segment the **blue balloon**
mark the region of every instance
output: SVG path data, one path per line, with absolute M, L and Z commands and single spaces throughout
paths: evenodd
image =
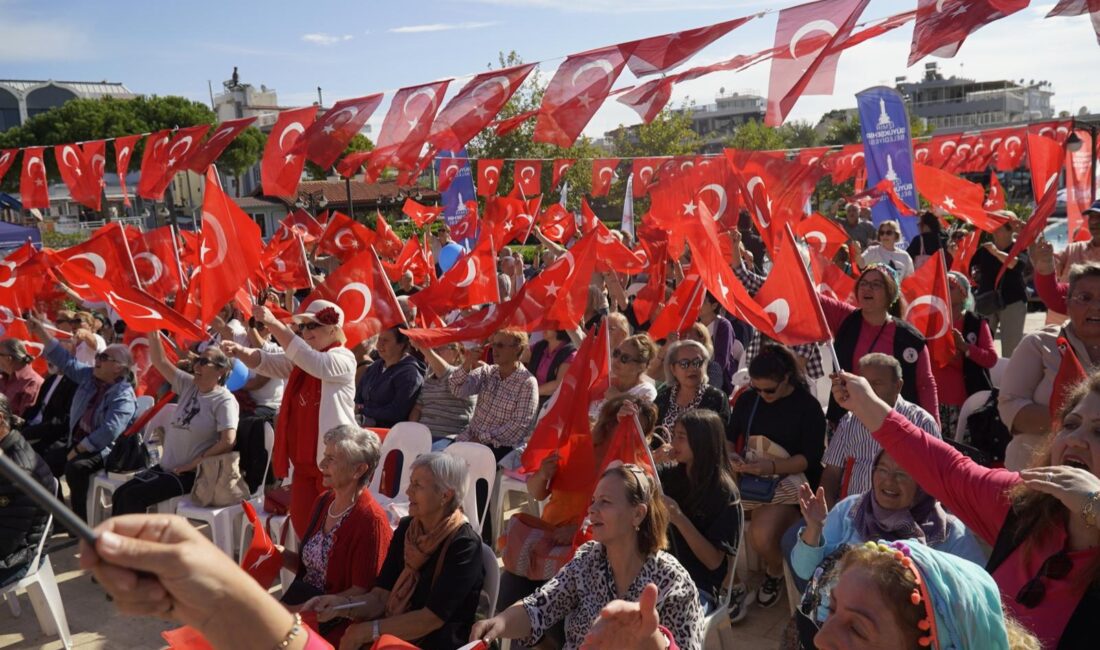
M 438 263 L 443 272 L 448 271 L 466 251 L 461 245 L 454 242 L 450 242 L 441 248 L 438 255 Z
M 242 388 L 248 380 L 249 372 L 248 368 L 238 359 L 233 359 L 233 364 L 232 369 L 228 377 L 225 385 L 231 392 L 236 391 Z

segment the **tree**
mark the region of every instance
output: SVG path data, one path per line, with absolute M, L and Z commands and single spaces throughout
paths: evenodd
M 351 153 L 372 151 L 374 147 L 373 142 L 368 138 L 360 133 L 355 135 L 351 140 L 334 165 L 338 165 L 343 158 Z M 325 180 L 329 176 L 329 171 L 322 168 L 314 162 L 307 161 L 305 168 L 305 172 L 308 178 L 315 181 Z
M 785 144 L 786 148 L 805 148 L 817 146 L 819 141 L 818 133 L 810 122 L 800 120 L 786 123 L 779 127 L 778 131 Z
M 690 114 L 687 110 L 676 111 L 666 108 L 659 113 L 651 123 L 638 125 L 627 128 L 622 125 L 612 133 L 612 152 L 616 157 L 627 158 L 654 156 L 674 156 L 694 154 L 701 143 L 699 136 L 691 129 L 692 123 Z
M 236 139 L 228 146 L 218 159 L 225 170 L 236 178 L 235 186 L 239 195 L 241 183 L 240 178 L 260 160 L 266 141 L 266 137 L 258 128 L 250 127 L 240 133 Z
M 754 120 L 750 120 L 738 127 L 732 135 L 725 139 L 725 143 L 728 147 L 741 150 L 776 150 L 785 148 L 785 143 L 782 134 L 776 129 Z

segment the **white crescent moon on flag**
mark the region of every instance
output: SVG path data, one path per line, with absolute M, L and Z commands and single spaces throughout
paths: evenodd
M 127 317 L 136 320 L 143 320 L 147 319 L 162 320 L 163 316 L 160 312 L 149 307 L 123 298 L 113 291 L 109 291 L 106 296 L 118 312 L 117 303 L 126 303 L 145 310 L 149 313 L 136 315 Z
M 97 154 L 93 156 L 91 163 L 93 170 L 98 174 L 102 175 L 105 170 L 105 158 L 102 154 Z
M 827 237 L 822 231 L 808 231 L 804 236 L 804 238 L 807 242 L 814 241 L 816 246 L 821 253 L 825 253 L 825 248 L 827 241 Z
M 763 308 L 764 312 L 775 316 L 775 333 L 783 332 L 789 323 L 790 315 L 790 305 L 786 299 L 780 298 L 773 301 Z
M 11 287 L 16 279 L 16 264 L 12 261 L 0 261 L 0 266 L 6 267 L 10 270 L 8 279 L 0 283 L 0 287 L 5 287 L 3 288 Z
M 167 145 L 169 141 L 169 137 L 165 136 L 158 140 L 154 144 L 154 153 L 163 147 Z
M 940 327 L 934 335 L 928 337 L 930 340 L 939 338 L 947 333 L 949 329 L 951 321 L 948 307 L 945 301 L 937 296 L 929 295 L 924 295 L 917 298 L 910 303 L 906 311 L 906 320 L 914 308 L 921 305 L 928 305 L 929 308 L 939 313 L 941 320 Z
M 1058 179 L 1059 173 L 1055 172 L 1048 180 L 1045 184 L 1043 192 L 1045 196 L 1045 194 Z
M 496 166 L 490 166 L 492 167 L 487 167 L 483 175 L 486 180 L 492 183 L 496 183 L 499 179 L 500 171 Z M 496 176 L 496 179 L 489 179 L 490 172 Z
M 796 53 L 797 46 L 800 40 L 810 33 L 817 31 L 826 33 L 831 37 L 835 36 L 839 30 L 837 26 L 828 20 L 823 19 L 819 19 L 808 22 L 797 30 L 793 35 L 789 45 L 790 56 L 795 59 L 801 58 Z M 824 48 L 825 44 L 813 51 L 816 52 Z
M 643 166 L 639 172 L 639 180 L 647 184 L 652 177 L 654 173 L 654 167 L 646 165 L 648 166 Z M 648 176 L 646 173 L 648 169 Z
M 433 110 L 437 108 L 436 103 L 436 96 L 434 91 L 428 88 L 422 88 L 415 91 L 408 96 L 405 101 L 402 108 L 402 111 L 407 117 L 409 104 L 416 96 L 425 96 L 428 98 L 430 110 Z
M 569 265 L 569 270 L 566 277 L 569 277 L 573 275 L 575 268 L 575 264 L 573 256 L 570 251 L 566 251 L 561 258 Z
M 683 161 L 680 166 L 680 170 L 682 171 L 686 169 L 694 167 L 694 162 L 690 161 Z
M 32 156 L 27 165 L 27 169 L 29 173 L 36 164 L 41 168 L 42 172 L 42 176 L 45 177 L 46 171 L 43 163 L 41 158 L 37 156 Z
M 141 278 L 144 285 L 153 285 L 157 283 L 162 276 L 164 268 L 159 258 L 151 253 L 147 252 L 143 252 L 133 255 L 134 260 L 143 259 L 147 260 L 152 267 L 153 273 L 151 278 Z
M 4 152 L 0 157 L 0 166 L 5 165 L 10 159 L 12 154 L 9 152 Z
M 106 271 L 106 264 L 104 259 L 98 254 L 88 252 L 90 253 L 83 253 L 71 256 L 68 261 L 79 259 L 84 259 L 88 261 L 92 264 L 95 277 L 104 278 Z
M 1054 129 L 1052 127 L 1046 126 L 1047 127 L 1043 127 L 1039 130 L 1038 135 L 1042 136 L 1046 133 L 1054 133 Z
M 351 244 L 346 244 L 341 241 L 345 236 L 352 236 L 353 233 L 347 228 L 343 228 L 337 232 L 333 240 L 337 248 L 342 250 L 355 249 L 357 248 L 357 242 L 353 239 Z
M 770 199 L 767 195 L 767 189 L 765 184 L 760 176 L 754 176 L 749 181 L 746 186 L 750 197 L 754 199 L 754 209 L 761 224 L 766 228 L 770 226 L 770 216 L 765 216 L 759 207 L 758 202 L 755 201 L 755 189 L 758 185 L 764 188 L 764 194 L 770 207 Z
M 214 261 L 208 263 L 205 258 L 205 253 L 210 250 L 203 243 L 203 250 L 200 251 L 200 261 L 204 267 L 209 268 L 218 266 L 224 261 L 227 251 L 227 240 L 223 227 L 215 216 L 208 212 L 204 211 L 202 215 L 202 226 L 204 230 L 209 223 L 214 235 L 217 248 L 216 255 Z
M 136 347 L 143 346 L 148 346 L 149 344 L 148 338 L 144 337 L 138 337 L 131 341 L 128 347 L 132 352 Z
M 604 83 L 606 84 L 611 75 L 614 73 L 614 66 L 607 60 L 602 58 L 582 64 L 573 74 L 571 80 L 571 85 L 576 86 L 578 78 L 587 71 L 593 69 L 599 69 L 604 71 L 605 78 Z
M 67 144 L 62 151 L 62 161 L 66 166 L 79 171 L 80 161 L 73 146 Z M 71 155 L 73 162 L 68 161 Z
M 598 172 L 598 176 L 601 180 L 603 178 L 605 173 L 610 177 L 613 175 L 614 171 L 612 167 L 604 167 Z
M 278 144 L 281 151 L 285 151 L 288 149 L 284 144 L 284 140 L 286 135 L 291 132 L 294 132 L 300 135 L 304 133 L 304 126 L 299 122 L 292 122 L 284 128 L 279 137 Z
M 712 183 L 704 186 L 699 192 L 700 196 L 705 192 L 709 191 L 714 193 L 718 196 L 719 202 L 718 208 L 712 218 L 717 221 L 723 216 L 728 206 L 728 200 L 725 188 L 718 184 Z
M 450 164 L 444 169 L 443 176 L 446 177 L 451 177 L 456 176 L 459 170 L 459 166 L 456 164 Z
M 193 143 L 193 139 L 191 135 L 187 135 L 172 144 L 168 151 L 169 158 L 170 157 L 174 156 L 177 149 L 181 144 L 187 144 L 183 150 L 183 154 L 186 154 L 190 149 Z
M 13 311 L 9 308 L 4 306 L 0 306 L 0 322 L 5 323 L 11 323 L 15 320 L 15 315 Z
M 525 166 L 520 172 L 521 178 L 528 179 L 534 176 L 535 171 L 534 167 L 529 166 Z
M 119 161 L 128 162 L 131 152 L 130 147 L 124 146 L 119 152 L 118 157 Z
M 326 120 L 328 124 L 333 125 L 337 124 L 342 125 L 355 118 L 359 111 L 358 108 L 351 106 L 347 106 L 334 113 L 329 120 Z M 348 117 L 338 121 L 341 115 L 346 114 Z
M 347 321 L 354 323 L 362 322 L 366 317 L 370 311 L 372 304 L 372 299 L 370 289 L 366 284 L 359 282 L 353 282 L 348 284 L 339 291 L 336 297 L 338 303 L 341 296 L 350 291 L 358 293 L 363 297 L 364 305 L 358 317 Z
M 470 95 L 480 95 L 483 89 L 489 89 L 490 86 L 499 85 L 501 91 L 504 95 L 508 94 L 511 88 L 510 80 L 504 76 L 495 76 L 487 79 L 480 83 L 473 91 Z
M 228 135 L 233 133 L 235 129 L 232 127 L 228 127 L 219 130 L 210 138 L 208 142 L 220 139 L 228 136 Z
M 1022 146 L 1022 141 L 1020 137 L 1016 136 L 1010 136 L 1005 139 L 1005 150 L 1011 150 L 1010 144 L 1015 142 L 1018 148 Z
M 935 8 L 937 13 L 942 13 L 945 0 L 936 0 L 935 4 Z
M 466 276 L 460 281 L 456 283 L 456 287 L 467 287 L 473 282 L 477 275 L 477 265 L 475 259 L 472 257 L 466 260 L 465 269 L 466 267 Z

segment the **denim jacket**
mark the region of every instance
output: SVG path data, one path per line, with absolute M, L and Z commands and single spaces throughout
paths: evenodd
M 123 379 L 109 387 L 97 407 L 93 419 L 93 428 L 79 446 L 81 451 L 96 451 L 105 456 L 109 453 L 116 439 L 135 420 L 136 406 L 136 396 L 132 385 Z M 63 374 L 78 385 L 71 404 L 69 419 L 69 430 L 71 435 L 97 392 L 98 381 L 94 376 L 94 367 L 79 362 L 54 339 L 45 346 L 45 355 Z

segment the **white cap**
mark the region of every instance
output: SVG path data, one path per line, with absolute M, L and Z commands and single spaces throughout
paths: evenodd
M 293 316 L 293 321 L 297 323 L 316 322 L 327 325 L 335 325 L 338 327 L 342 327 L 344 323 L 344 312 L 338 305 L 330 301 L 324 300 L 314 300 L 306 307 L 304 311 Z M 336 318 L 335 322 L 326 322 L 331 320 L 331 316 L 326 310 L 332 310 Z

